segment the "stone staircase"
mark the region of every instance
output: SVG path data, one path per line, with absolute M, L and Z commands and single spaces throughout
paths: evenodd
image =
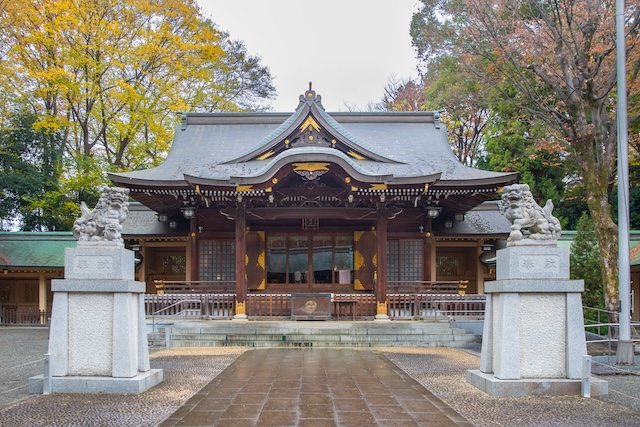
M 150 348 L 165 348 L 169 340 L 169 347 L 200 347 L 241 346 L 266 348 L 273 347 L 367 347 L 388 346 L 411 347 L 466 347 L 477 346 L 482 336 L 467 333 L 464 329 L 451 327 L 448 322 L 430 322 L 400 321 L 384 322 L 362 321 L 347 322 L 339 321 L 254 321 L 246 322 L 214 321 L 192 322 L 185 321 L 171 324 L 156 325 L 155 331 L 148 334 Z

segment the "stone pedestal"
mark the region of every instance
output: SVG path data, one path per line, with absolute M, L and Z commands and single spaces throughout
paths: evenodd
M 569 280 L 569 248 L 559 248 L 554 244 L 513 246 L 497 251 L 497 281 L 485 283 L 485 291 L 487 295 L 480 369 L 467 371 L 467 381 L 491 395 L 508 396 L 581 394 L 582 356 L 587 355 L 581 297 L 584 286 L 583 280 Z M 591 378 L 591 396 L 607 394 L 607 382 Z
M 81 245 L 77 248 L 67 248 L 65 252 L 65 279 L 51 281 L 54 294 L 49 344 L 52 393 L 104 393 L 135 394 L 140 393 L 163 381 L 163 371 L 159 369 L 150 369 L 145 320 L 144 301 L 145 283 L 134 281 L 134 253 L 119 246 L 100 245 L 96 246 Z M 43 376 L 31 378 L 30 392 L 42 392 Z

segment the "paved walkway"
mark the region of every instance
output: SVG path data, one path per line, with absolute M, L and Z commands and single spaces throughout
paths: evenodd
M 307 348 L 256 350 L 246 352 L 163 423 L 161 427 L 182 426 L 279 426 L 404 426 L 472 426 L 466 420 L 379 353 L 367 350 Z

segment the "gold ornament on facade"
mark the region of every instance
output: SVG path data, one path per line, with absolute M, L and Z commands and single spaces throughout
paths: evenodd
M 359 154 L 352 150 L 351 150 L 347 152 L 347 154 L 354 158 L 358 160 L 365 160 L 367 159 L 363 156 Z
M 271 150 L 269 151 L 258 157 L 257 156 L 257 160 L 264 160 L 270 157 L 275 153 L 273 152 L 275 151 Z
M 298 163 L 292 164 L 295 172 L 304 178 L 311 181 L 315 179 L 329 171 L 329 163 Z
M 252 192 L 253 190 L 253 185 L 238 185 L 240 186 L 236 186 L 236 192 L 241 193 Z
M 370 184 L 370 190 L 375 191 L 382 191 L 387 190 L 387 184 L 383 183 L 374 183 Z
M 356 271 L 361 269 L 365 263 L 365 259 L 359 251 L 355 251 L 354 254 L 354 268 Z
M 310 314 L 314 313 L 317 309 L 317 302 L 313 300 L 308 300 L 305 304 L 305 311 L 309 314 Z
M 237 315 L 240 314 L 246 314 L 246 306 L 244 301 L 237 301 L 236 304 L 236 310 L 235 310 Z
M 316 131 L 320 131 L 321 128 L 311 115 L 310 114 L 300 127 L 299 130 L 303 131 L 308 128 L 312 128 L 316 130 Z
M 328 171 L 329 163 L 296 163 L 292 165 L 295 172 L 302 171 L 314 172 L 321 171 Z

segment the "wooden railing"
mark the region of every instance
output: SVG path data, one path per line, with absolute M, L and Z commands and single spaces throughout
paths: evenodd
M 289 318 L 291 315 L 291 307 L 290 294 L 248 294 L 246 302 L 247 315 L 251 318 Z
M 5 325 L 9 325 L 13 324 L 18 325 L 47 325 L 51 314 L 47 311 L 44 311 L 37 308 L 29 308 L 19 307 L 15 305 L 6 305 L 2 307 L 2 312 L 0 313 L 1 319 L 1 323 Z
M 437 294 L 417 293 L 415 294 L 388 294 L 387 303 L 387 311 L 390 318 L 395 320 L 422 319 L 446 319 L 463 317 L 480 319 L 484 318 L 485 302 L 485 295 L 467 294 Z M 150 316 L 160 310 L 178 303 L 181 299 L 198 300 L 200 311 L 197 317 L 204 319 L 231 319 L 234 315 L 235 294 L 227 293 L 225 294 L 147 294 L 145 298 L 146 314 Z M 246 307 L 248 317 L 255 320 L 278 319 L 289 319 L 291 315 L 291 294 L 247 294 Z M 370 294 L 340 293 L 342 294 L 332 294 L 332 310 L 334 319 L 342 319 L 371 320 L 375 317 L 377 305 L 375 296 Z M 176 312 L 167 313 L 167 316 L 175 316 L 182 306 L 178 304 L 175 308 Z M 339 317 L 338 310 L 343 310 Z
M 455 294 L 412 293 L 408 294 L 389 293 L 388 298 L 387 311 L 391 319 L 430 319 L 464 317 L 480 319 L 484 317 L 485 295 L 467 294 L 463 295 Z M 194 318 L 196 312 L 199 319 L 230 319 L 234 317 L 235 293 L 174 293 L 170 294 L 145 294 L 145 310 L 147 317 L 185 299 L 192 300 L 197 299 L 199 303 L 195 304 L 188 317 Z M 247 294 L 247 315 L 253 319 L 289 319 L 291 314 L 290 294 Z M 340 318 L 354 318 L 358 320 L 371 320 L 376 314 L 376 297 L 372 294 L 336 293 L 332 297 L 334 318 L 337 318 L 338 310 L 343 310 L 340 314 Z M 21 308 L 14 305 L 4 305 L 2 309 L 1 323 L 5 325 L 47 325 L 51 314 L 36 308 Z M 190 310 L 186 304 L 179 304 L 161 314 L 174 317 L 181 311 Z M 339 302 L 350 302 L 343 305 Z
M 166 281 L 161 279 L 159 280 L 154 280 L 155 287 L 158 294 L 184 294 L 227 293 L 235 293 L 236 287 L 236 282 L 227 280 L 225 281 L 220 280 L 214 281 Z
M 186 317 L 194 317 L 206 319 L 229 319 L 233 317 L 235 297 L 234 293 L 218 293 L 214 294 L 145 294 L 145 312 L 147 316 L 151 316 L 155 313 L 160 313 L 164 316 L 169 317 L 173 317 L 187 310 L 197 311 L 197 316 L 192 315 Z M 194 303 L 192 309 L 190 309 L 189 305 L 179 304 L 181 300 L 198 301 L 198 304 Z
M 455 294 L 464 295 L 466 292 L 468 280 L 451 281 L 387 281 L 387 294 L 393 293 L 396 294 Z
M 485 304 L 486 299 L 485 295 L 469 294 L 462 295 L 456 294 L 388 294 L 387 299 L 388 316 L 393 319 L 433 319 L 431 320 L 457 318 L 461 317 L 479 319 L 484 318 Z

